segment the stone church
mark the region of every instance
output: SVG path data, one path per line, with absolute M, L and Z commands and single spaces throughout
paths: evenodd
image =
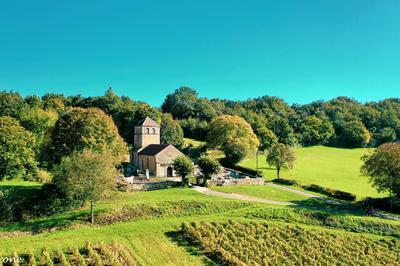
M 175 176 L 175 172 L 173 168 L 173 163 L 174 159 L 184 154 L 171 144 L 160 144 L 160 125 L 150 118 L 148 116 L 141 125 L 134 128 L 134 148 L 131 157 L 131 163 L 138 169 L 144 172 L 148 169 L 150 175 L 158 177 L 171 177 Z

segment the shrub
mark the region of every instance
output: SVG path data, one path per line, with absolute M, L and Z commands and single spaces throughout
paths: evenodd
M 41 183 L 50 183 L 52 181 L 52 177 L 53 178 L 51 173 L 45 170 L 41 169 L 37 171 L 35 180 Z
M 273 182 L 285 185 L 297 186 L 307 190 L 323 194 L 337 199 L 349 201 L 353 201 L 356 199 L 356 195 L 355 195 L 351 193 L 324 187 L 315 184 L 305 185 L 300 185 L 297 181 L 289 179 L 284 179 L 280 178 L 278 179 L 274 179 Z
M 304 209 L 279 209 L 266 207 L 262 207 L 248 212 L 243 215 L 248 218 L 252 218 L 281 221 L 291 223 L 300 223 L 310 225 L 324 226 L 330 228 L 342 229 L 348 231 L 362 233 L 368 233 L 380 235 L 384 235 L 396 237 L 400 238 L 400 225 L 378 221 L 361 219 L 356 217 L 338 216 L 323 212 L 312 211 Z
M 77 206 L 81 203 L 68 199 L 54 184 L 45 184 L 39 189 L 35 188 L 25 191 L 23 195 L 19 195 L 18 191 L 14 190 L 9 190 L 0 192 L 0 213 L 2 214 L 0 218 L 0 223 L 4 224 L 11 222 L 22 222 L 34 218 L 59 213 Z
M 282 184 L 282 185 L 295 186 L 300 186 L 300 184 L 295 180 L 288 179 L 282 178 L 277 178 L 273 180 L 271 180 L 275 183 Z
M 395 198 L 386 197 L 384 198 L 372 198 L 368 197 L 358 202 L 359 206 L 365 209 L 369 209 L 372 207 L 376 209 L 378 209 L 391 212 L 400 213 L 400 203 L 399 199 Z
M 313 184 L 312 184 L 308 186 L 304 186 L 302 187 L 308 190 L 323 194 L 339 199 L 349 201 L 353 201 L 356 199 L 356 195 L 346 192 L 338 190 L 327 188 L 325 188 L 321 186 Z

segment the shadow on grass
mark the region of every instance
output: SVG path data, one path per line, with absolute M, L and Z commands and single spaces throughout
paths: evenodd
M 197 256 L 202 257 L 202 262 L 203 260 L 204 265 L 210 266 L 214 266 L 218 265 L 205 255 L 197 246 L 186 239 L 181 231 L 169 231 L 171 232 L 166 232 L 165 234 L 171 241 L 175 243 L 179 246 L 184 248 L 186 252 L 193 256 Z
M 276 171 L 276 168 L 272 167 L 260 167 L 257 169 L 262 170 L 272 170 Z
M 353 203 L 341 201 L 339 201 L 321 197 L 322 198 L 311 198 L 304 200 L 290 201 L 296 205 L 292 206 L 288 206 L 292 208 L 297 208 L 299 207 L 315 211 L 322 211 L 327 212 L 333 215 L 351 215 L 362 216 L 366 214 L 357 206 Z
M 88 222 L 88 211 L 83 210 L 81 211 L 66 215 L 60 215 L 48 217 L 43 218 L 25 222 L 13 223 L 2 227 L 4 233 L 15 231 L 21 231 L 30 232 L 34 234 L 41 233 L 55 228 L 59 229 L 62 228 L 66 228 L 74 224 L 83 223 Z
M 26 197 L 27 195 L 31 195 L 41 189 L 41 186 L 28 186 L 10 185 L 4 185 L 0 186 L 0 192 L 10 191 L 11 194 L 12 192 L 12 197 L 15 198 L 22 197 Z

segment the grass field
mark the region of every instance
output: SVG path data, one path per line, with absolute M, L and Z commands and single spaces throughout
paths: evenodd
M 59 247 L 63 249 L 70 247 L 82 247 L 87 240 L 96 243 L 103 241 L 109 244 L 113 239 L 128 247 L 140 265 L 213 265 L 205 255 L 195 247 L 183 239 L 180 230 L 182 222 L 226 222 L 230 220 L 241 222 L 257 221 L 270 223 L 272 225 L 279 224 L 295 225 L 307 229 L 327 230 L 332 234 L 353 234 L 365 236 L 377 239 L 393 239 L 393 232 L 399 232 L 400 222 L 386 221 L 381 219 L 361 216 L 359 212 L 348 212 L 342 216 L 335 210 L 327 210 L 322 213 L 313 209 L 301 208 L 278 207 L 270 205 L 224 199 L 205 195 L 189 189 L 176 188 L 147 192 L 125 193 L 118 193 L 115 199 L 101 202 L 95 206 L 99 219 L 104 212 L 117 216 L 123 214 L 120 209 L 127 205 L 133 211 L 126 220 L 118 220 L 108 224 L 91 226 L 81 220 L 89 213 L 87 208 L 68 212 L 27 222 L 0 227 L 0 234 L 15 234 L 11 237 L 2 237 L 0 244 L 0 255 L 9 256 L 13 251 L 26 252 L 32 247 L 37 254 L 44 246 L 50 251 L 55 251 Z M 267 193 L 263 196 L 284 200 L 296 200 L 298 196 L 272 191 L 267 188 Z M 38 227 L 50 230 L 31 235 L 31 230 Z M 34 187 L 38 185 L 26 183 L 17 186 Z M 0 186 L 8 186 L 11 184 L 0 182 Z M 264 187 L 260 187 L 260 193 L 265 193 Z M 61 228 L 51 227 L 60 224 Z
M 297 158 L 293 170 L 282 170 L 281 177 L 292 179 L 296 180 L 302 184 L 315 184 L 330 188 L 341 190 L 355 194 L 359 198 L 370 196 L 375 197 L 384 196 L 384 194 L 380 194 L 370 184 L 367 177 L 361 176 L 359 170 L 362 163 L 360 159 L 363 155 L 367 153 L 369 149 L 344 149 L 319 146 L 313 146 L 315 147 L 299 148 L 295 150 Z M 276 169 L 267 165 L 264 155 L 260 155 L 258 160 L 260 169 L 268 180 L 276 178 Z M 256 157 L 242 161 L 241 165 L 249 168 L 256 169 Z
M 286 191 L 278 189 L 264 185 L 263 186 L 259 185 L 242 185 L 238 186 L 215 186 L 211 188 L 214 190 L 229 193 L 233 193 L 261 198 L 272 200 L 281 201 L 291 202 L 296 201 L 307 200 L 307 197 Z

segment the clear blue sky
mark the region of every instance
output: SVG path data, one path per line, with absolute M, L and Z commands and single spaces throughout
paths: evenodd
M 25 95 L 55 92 L 67 94 L 100 95 L 111 85 L 117 93 L 148 102 L 156 106 L 160 105 L 166 94 L 183 85 L 189 86 L 197 90 L 201 96 L 240 99 L 265 95 L 275 95 L 283 98 L 290 103 L 304 103 L 320 99 L 328 99 L 341 95 L 353 97 L 361 101 L 376 100 L 388 97 L 400 97 L 400 0 L 373 1 L 369 0 L 242 1 L 231 0 L 171 1 L 132 1 L 70 0 L 30 1 L 2 1 L 0 7 L 0 90 L 15 90 Z

